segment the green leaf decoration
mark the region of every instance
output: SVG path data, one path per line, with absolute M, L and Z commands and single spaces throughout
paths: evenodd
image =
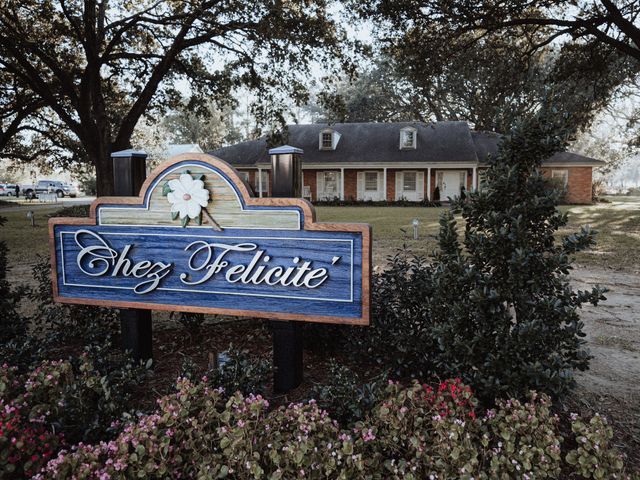
M 179 212 L 175 211 L 177 212 L 171 212 L 171 214 L 172 220 L 176 220 L 178 218 L 179 214 Z
M 201 174 L 197 176 L 196 179 L 196 180 L 200 180 L 204 181 L 205 177 L 205 175 L 203 174 Z
M 202 225 L 202 219 L 203 215 L 202 210 L 201 210 L 197 218 L 196 217 L 196 221 L 198 225 Z
M 182 227 L 186 227 L 188 225 L 189 221 L 189 217 L 187 216 L 185 216 L 181 221 Z
M 190 175 L 191 174 L 190 170 L 185 170 L 184 172 L 185 174 L 189 174 Z
M 163 187 L 162 191 L 162 195 L 165 196 L 167 196 L 172 190 L 169 185 L 169 182 L 166 182 Z

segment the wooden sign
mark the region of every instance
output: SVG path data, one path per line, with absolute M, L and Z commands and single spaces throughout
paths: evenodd
M 139 197 L 103 197 L 93 201 L 89 218 L 52 218 L 49 223 L 54 299 L 59 302 L 105 306 L 208 313 L 276 319 L 365 325 L 369 323 L 371 232 L 368 224 L 317 223 L 313 206 L 303 199 L 254 198 L 233 167 L 210 155 L 190 153 L 178 156 L 159 166 L 144 183 Z

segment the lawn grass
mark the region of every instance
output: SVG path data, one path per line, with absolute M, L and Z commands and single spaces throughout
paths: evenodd
M 564 235 L 579 231 L 581 225 L 589 225 L 598 232 L 596 248 L 580 253 L 576 256 L 576 262 L 580 265 L 640 273 L 640 197 L 607 197 L 608 203 L 580 206 L 561 206 L 559 210 L 569 213 L 569 223 L 559 234 Z M 419 254 L 429 254 L 436 246 L 435 237 L 438 231 L 438 217 L 445 208 L 409 207 L 317 207 L 317 217 L 319 221 L 364 222 L 372 225 L 374 242 L 374 264 L 381 264 L 387 256 L 392 254 L 404 244 L 411 250 Z M 413 240 L 413 230 L 411 223 L 414 218 L 418 218 L 420 222 L 418 242 Z
M 640 273 L 640 197 L 629 197 L 618 196 L 605 198 L 612 203 L 600 203 L 592 205 L 582 206 L 561 207 L 561 211 L 569 211 L 569 224 L 559 233 L 568 234 L 578 230 L 581 225 L 589 225 L 598 232 L 596 237 L 597 245 L 591 250 L 579 253 L 576 258 L 577 263 L 590 267 L 596 267 L 636 273 Z
M 562 206 L 560 210 L 569 212 L 569 225 L 560 233 L 567 234 L 578 230 L 581 225 L 589 224 L 598 231 L 598 245 L 590 251 L 581 253 L 575 258 L 579 264 L 589 267 L 609 268 L 624 271 L 640 272 L 640 197 L 609 197 L 610 202 L 586 206 Z M 393 254 L 404 245 L 413 252 L 424 255 L 431 253 L 435 247 L 439 215 L 445 208 L 409 207 L 316 207 L 318 221 L 333 222 L 364 222 L 372 225 L 374 242 L 374 265 L 384 265 L 386 257 Z M 13 270 L 12 275 L 21 280 L 29 280 L 30 270 L 38 255 L 48 255 L 48 243 L 47 216 L 57 211 L 60 207 L 35 209 L 36 227 L 32 227 L 26 215 L 27 210 L 0 212 L 8 220 L 5 226 L 0 228 L 0 238 L 6 242 L 9 248 L 9 263 Z M 419 240 L 413 240 L 412 220 L 419 219 Z
M 49 256 L 48 229 L 47 225 L 48 219 L 47 215 L 55 212 L 61 208 L 53 206 L 52 208 L 34 209 L 36 226 L 32 228 L 30 219 L 26 215 L 28 208 L 17 211 L 0 212 L 0 216 L 6 218 L 7 222 L 0 229 L 0 240 L 5 241 L 9 250 L 8 259 L 10 270 L 8 274 L 8 279 L 17 283 L 31 283 L 31 268 L 36 263 L 38 255 Z

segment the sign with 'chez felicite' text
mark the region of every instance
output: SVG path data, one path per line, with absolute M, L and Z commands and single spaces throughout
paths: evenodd
M 254 198 L 234 169 L 223 161 L 204 154 L 186 154 L 174 158 L 158 167 L 144 183 L 139 197 L 101 197 L 92 204 L 89 218 L 52 218 L 49 225 L 54 297 L 59 302 L 106 306 L 222 314 L 286 320 L 299 320 L 331 323 L 368 324 L 371 241 L 370 226 L 363 224 L 336 224 L 315 222 L 313 205 L 301 199 Z

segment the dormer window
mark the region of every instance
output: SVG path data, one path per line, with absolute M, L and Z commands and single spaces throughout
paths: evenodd
M 323 149 L 332 149 L 333 143 L 333 136 L 332 132 L 323 132 L 322 134 L 321 147 Z
M 325 129 L 320 132 L 319 139 L 319 150 L 335 150 L 339 140 L 340 134 L 334 130 L 330 129 Z
M 412 127 L 406 127 L 400 130 L 400 150 L 407 149 L 416 149 L 417 139 L 417 130 Z

